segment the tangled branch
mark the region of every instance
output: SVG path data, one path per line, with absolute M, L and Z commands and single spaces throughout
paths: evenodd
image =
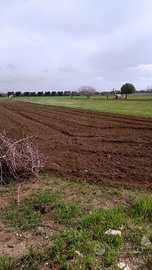
M 38 153 L 38 150 L 33 147 L 33 142 L 30 142 L 29 137 L 27 137 L 17 141 L 17 140 L 14 141 L 7 137 L 5 132 L 2 133 L 4 134 L 0 134 L 0 184 L 5 183 L 4 179 L 8 179 L 11 175 L 14 179 L 19 180 L 24 179 L 32 175 L 38 175 L 39 171 L 44 167 L 44 160 L 43 156 Z

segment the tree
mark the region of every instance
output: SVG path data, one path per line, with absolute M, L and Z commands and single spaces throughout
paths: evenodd
M 125 94 L 126 95 L 125 100 L 127 98 L 127 94 L 131 94 L 135 92 L 136 90 L 134 86 L 135 85 L 129 84 L 131 83 L 127 83 L 123 85 L 122 84 L 121 90 L 121 94 Z
M 70 96 L 71 95 L 71 91 L 64 91 L 64 95 L 66 96 Z
M 47 92 L 46 91 L 44 95 L 46 96 L 50 96 L 50 91 Z
M 10 95 L 15 95 L 14 92 L 8 92 L 7 94 L 8 98 Z
M 72 100 L 73 98 L 73 97 L 77 95 L 77 92 L 75 91 L 71 91 L 70 94 Z
M 39 96 L 43 96 L 43 92 L 38 92 L 37 95 Z
M 91 95 L 95 94 L 96 91 L 94 87 L 90 86 L 83 86 L 79 88 L 78 89 L 78 93 L 79 91 L 80 95 L 83 95 L 87 97 L 87 99 L 89 99 Z
M 19 91 L 20 92 L 16 92 L 15 95 L 17 97 L 21 96 L 21 92 Z
M 152 86 L 148 86 L 145 90 L 144 92 L 149 93 L 151 93 L 152 91 Z
M 23 92 L 24 96 L 30 96 L 30 92 L 24 92 L 24 94 Z
M 31 91 L 30 96 L 36 96 L 36 92 L 32 92 Z
M 63 95 L 63 91 L 58 91 L 58 96 L 62 96 Z

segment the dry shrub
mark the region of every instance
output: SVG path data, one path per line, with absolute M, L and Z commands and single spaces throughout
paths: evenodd
M 29 137 L 27 137 L 17 141 L 17 140 L 14 141 L 7 137 L 5 132 L 3 132 L 0 136 L 0 184 L 5 183 L 5 182 L 10 176 L 17 180 L 21 180 L 29 177 L 33 175 L 37 175 L 37 177 L 39 172 L 44 166 L 44 160 L 43 156 L 39 154 L 37 149 L 33 147 L 33 142 L 30 141 Z

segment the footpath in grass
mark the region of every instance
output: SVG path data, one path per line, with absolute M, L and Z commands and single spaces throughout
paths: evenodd
M 37 179 L 32 179 L 24 183 L 11 183 L 6 186 L 1 187 L 0 192 L 0 269 L 65 269 L 122 269 L 121 266 L 126 265 L 132 269 L 152 269 L 152 194 L 144 190 L 117 188 L 106 186 L 98 186 L 94 183 L 90 185 L 84 180 L 71 183 L 70 179 L 55 179 L 46 174 Z M 115 230 L 115 235 L 107 233 L 109 229 Z
M 84 97 L 76 98 L 71 99 L 70 97 L 17 97 L 19 98 L 15 98 L 12 100 L 27 102 L 40 104 L 44 105 L 48 105 L 55 106 L 72 108 L 88 110 L 103 112 L 115 113 L 119 114 L 130 115 L 148 117 L 152 117 L 152 102 L 147 100 L 145 101 L 135 101 L 115 100 L 114 97 L 110 97 L 114 99 L 112 100 L 105 100 L 107 99 L 101 100 L 95 100 L 93 99 L 97 97 L 92 97 L 92 98 L 88 100 Z M 149 98 L 152 96 L 148 96 Z

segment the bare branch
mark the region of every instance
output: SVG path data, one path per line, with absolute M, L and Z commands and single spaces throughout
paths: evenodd
M 5 132 L 4 130 L 3 134 L 0 134 L 0 182 L 2 186 L 3 182 L 5 185 L 6 178 L 7 180 L 9 176 L 11 176 L 15 179 L 20 180 L 24 178 L 24 179 L 32 175 L 32 174 L 37 175 L 38 175 L 39 171 L 44 167 L 44 163 L 45 163 L 43 156 L 38 153 L 37 149 L 34 148 L 33 143 L 32 141 L 31 143 L 29 137 L 18 140 L 13 141 L 7 137 Z
M 95 88 L 91 86 L 83 86 L 78 89 L 78 90 L 81 96 L 82 95 L 87 96 L 88 99 L 91 98 L 89 97 L 95 93 Z

